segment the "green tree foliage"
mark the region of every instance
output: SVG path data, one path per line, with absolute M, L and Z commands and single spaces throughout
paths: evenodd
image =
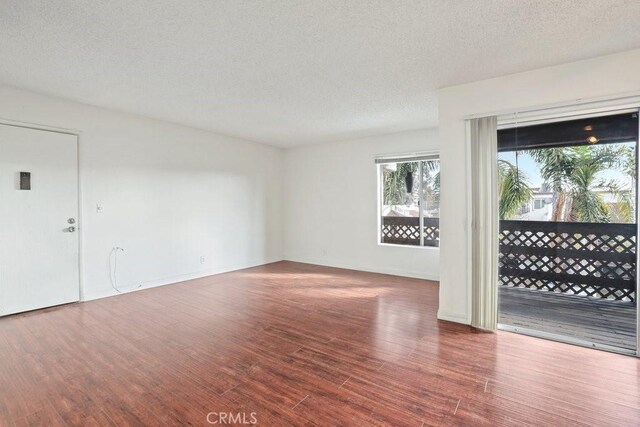
M 524 174 L 513 164 L 505 160 L 498 160 L 499 182 L 499 213 L 500 219 L 512 219 L 522 205 L 528 202 L 532 196 L 532 192 Z
M 418 197 L 419 188 L 419 180 L 421 179 L 423 192 L 422 199 L 424 203 L 424 208 L 431 211 L 439 209 L 440 193 L 440 169 L 439 160 L 427 160 L 422 162 L 422 177 L 419 176 L 419 169 L 420 162 L 416 161 L 395 164 L 395 170 L 383 165 L 382 169 L 383 201 L 384 205 L 410 205 L 414 203 L 414 197 Z M 413 184 L 410 194 L 407 190 L 406 178 L 408 174 L 412 174 Z
M 406 183 L 406 178 L 407 174 L 415 174 L 418 169 L 418 162 L 406 162 L 404 163 L 397 163 L 395 171 L 385 167 L 383 167 L 383 199 L 384 205 L 397 205 L 406 204 L 410 199 L 411 194 L 407 192 Z M 417 185 L 416 181 L 413 186 Z
M 554 203 L 552 217 L 552 221 L 603 222 L 631 222 L 633 218 L 633 204 L 631 191 L 613 180 L 607 182 L 599 178 L 602 172 L 609 169 L 617 169 L 635 179 L 635 151 L 627 146 L 604 146 L 582 146 L 532 150 L 528 151 L 534 161 L 540 165 L 542 178 L 550 185 L 554 193 Z M 604 189 L 617 197 L 614 209 L 604 201 L 597 189 Z
M 422 178 L 423 198 L 425 204 L 423 208 L 428 210 L 435 209 L 439 209 L 440 199 L 440 162 L 437 160 L 427 160 L 422 163 L 423 165 L 422 170 L 423 174 Z

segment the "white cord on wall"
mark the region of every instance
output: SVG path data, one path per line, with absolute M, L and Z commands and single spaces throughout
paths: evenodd
M 124 252 L 124 249 L 120 247 L 114 247 L 111 252 L 109 256 L 109 267 L 110 279 L 113 289 L 119 293 L 123 293 L 118 289 L 117 280 L 117 256 L 119 251 Z M 113 260 L 113 268 L 112 265 L 112 258 Z
M 117 262 L 118 256 L 117 256 L 120 251 L 124 252 L 124 249 L 120 247 L 113 247 L 111 252 L 109 256 L 109 268 L 110 278 L 111 284 L 114 290 L 121 294 L 123 292 L 118 288 L 117 279 Z M 138 289 L 142 287 L 142 283 L 135 288 Z M 113 268 L 112 265 L 112 258 L 113 260 Z

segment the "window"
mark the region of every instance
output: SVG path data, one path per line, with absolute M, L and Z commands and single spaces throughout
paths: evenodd
M 380 202 L 379 206 L 380 224 L 379 235 L 380 243 L 414 246 L 420 246 L 439 247 L 440 159 L 434 154 L 410 157 L 380 158 L 375 160 L 378 165 Z

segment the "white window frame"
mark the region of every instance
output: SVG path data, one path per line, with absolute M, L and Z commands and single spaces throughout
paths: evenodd
M 428 160 L 438 160 L 440 163 L 440 157 L 439 152 L 428 152 L 405 154 L 396 154 L 375 156 L 375 160 L 377 177 L 377 204 L 376 208 L 377 216 L 377 244 L 380 246 L 389 246 L 394 247 L 424 249 L 439 250 L 439 246 L 424 246 L 424 240 L 425 236 L 424 231 L 424 215 L 422 207 L 423 188 L 422 187 L 423 161 Z M 382 168 L 384 164 L 393 163 L 402 163 L 405 162 L 418 162 L 418 191 L 419 196 L 418 200 L 419 216 L 420 244 L 414 245 L 382 242 L 382 213 L 384 197 L 383 193 L 382 176 Z

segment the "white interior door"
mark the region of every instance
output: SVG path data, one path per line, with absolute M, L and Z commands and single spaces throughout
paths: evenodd
M 67 303 L 79 301 L 79 242 L 77 229 L 78 209 L 78 187 L 77 136 L 5 125 L 0 125 L 0 315 L 4 315 Z

